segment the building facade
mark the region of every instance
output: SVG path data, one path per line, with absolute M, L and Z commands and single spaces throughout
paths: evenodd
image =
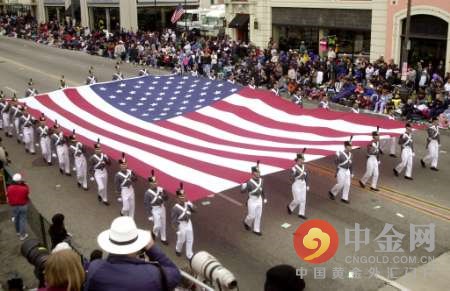
M 316 52 L 326 52 L 327 46 L 333 46 L 340 53 L 344 53 L 348 55 L 367 55 L 372 61 L 382 56 L 399 63 L 406 15 L 407 0 L 251 0 L 225 0 L 228 26 L 227 33 L 237 40 L 250 41 L 259 46 L 266 47 L 271 38 L 283 48 L 298 48 L 302 45 Z M 446 71 L 450 71 L 450 0 L 412 0 L 412 6 L 411 37 L 409 55 L 409 61 L 413 63 L 419 59 L 436 64 L 443 61 Z

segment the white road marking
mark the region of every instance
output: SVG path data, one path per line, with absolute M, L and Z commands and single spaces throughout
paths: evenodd
M 404 291 L 411 291 L 408 288 L 400 284 L 385 277 L 379 274 L 375 274 L 375 277 L 385 282 L 386 285 L 389 285 L 397 289 L 397 290 Z
M 375 206 L 374 205 L 373 209 L 380 209 L 382 207 L 379 205 Z
M 396 216 L 401 217 L 399 218 L 404 218 L 404 215 L 400 213 L 396 213 Z
M 240 207 L 242 207 L 245 205 L 240 202 L 230 197 L 229 197 L 222 193 L 217 193 L 216 195 L 236 205 Z
M 18 92 L 14 89 L 10 87 L 6 86 L 5 87 L 6 89 L 14 93 L 16 93 Z

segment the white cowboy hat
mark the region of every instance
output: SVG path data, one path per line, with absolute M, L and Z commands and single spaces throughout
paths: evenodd
M 111 254 L 116 254 L 120 255 L 131 254 L 139 251 L 145 247 L 152 239 L 149 231 L 138 229 L 134 221 L 131 217 L 124 216 L 114 219 L 109 230 L 106 230 L 99 234 L 97 238 L 98 245 L 105 251 Z
M 18 182 L 22 181 L 22 175 L 19 173 L 15 173 L 17 174 L 14 174 L 12 178 L 13 180 L 13 182 Z

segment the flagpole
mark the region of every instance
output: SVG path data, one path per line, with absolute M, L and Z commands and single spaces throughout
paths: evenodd
M 185 21 L 185 31 L 187 34 L 188 29 L 187 28 L 187 20 L 185 19 L 184 23 Z M 185 4 L 184 9 L 187 9 L 187 0 L 184 0 Z

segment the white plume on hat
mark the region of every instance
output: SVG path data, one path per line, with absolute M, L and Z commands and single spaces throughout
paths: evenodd
M 12 178 L 14 182 L 18 182 L 22 181 L 22 175 L 19 173 L 15 173 L 17 174 L 14 174 Z

